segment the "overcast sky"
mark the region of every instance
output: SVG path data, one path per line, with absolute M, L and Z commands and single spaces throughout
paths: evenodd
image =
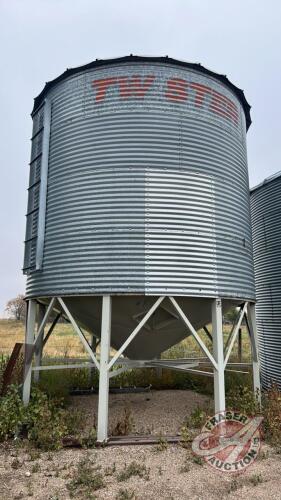
M 248 133 L 248 152 L 250 184 L 254 185 L 280 169 L 281 67 L 280 63 L 281 31 L 281 3 L 277 0 L 219 0 L 0 0 L 0 42 L 1 64 L 0 96 L 1 100 L 0 129 L 1 144 L 0 201 L 1 244 L 0 249 L 0 316 L 8 299 L 24 292 L 24 279 L 21 272 L 27 196 L 28 166 L 30 151 L 31 121 L 30 114 L 34 98 L 42 89 L 46 81 L 53 79 L 66 69 L 87 63 L 97 58 L 106 58 L 127 55 L 131 53 L 139 55 L 166 55 L 192 62 L 198 62 L 219 73 L 226 74 L 232 82 L 245 91 L 246 97 L 252 106 L 252 125 Z

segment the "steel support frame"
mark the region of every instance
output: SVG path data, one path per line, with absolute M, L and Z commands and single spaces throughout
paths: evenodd
M 82 343 L 96 367 L 98 370 L 99 368 L 99 364 L 96 358 L 90 345 L 84 335 L 81 329 L 77 324 L 71 313 L 61 297 L 58 297 L 58 301 L 66 315 L 72 325 L 75 332 L 76 332 Z
M 63 300 L 59 297 L 51 299 L 47 309 L 44 306 L 44 313 L 43 315 L 43 307 L 37 316 L 37 311 L 38 305 L 36 301 L 32 299 L 28 301 L 25 340 L 25 351 L 24 370 L 22 399 L 25 405 L 29 404 L 30 396 L 32 371 L 34 371 L 35 381 L 38 381 L 38 375 L 42 370 L 62 369 L 77 368 L 81 367 L 81 363 L 73 365 L 73 364 L 41 366 L 43 347 L 48 339 L 62 313 L 58 313 L 44 339 L 44 330 L 57 300 L 73 327 L 90 356 L 92 363 L 86 363 L 82 366 L 90 368 L 94 366 L 99 370 L 99 364 L 88 342 L 83 333 L 75 321 Z M 38 317 L 37 333 L 35 338 L 36 320 L 36 316 Z M 32 367 L 32 361 L 35 353 L 35 360 L 34 367 Z
M 27 310 L 27 314 L 25 338 L 25 347 L 24 366 L 23 389 L 22 397 L 24 405 L 28 405 L 30 398 L 32 367 L 32 363 L 34 351 L 37 355 L 36 363 L 38 368 L 38 363 L 40 358 L 39 354 L 43 344 L 44 329 L 51 313 L 56 299 L 52 298 L 40 325 L 38 324 L 36 339 L 35 336 L 37 305 L 37 301 L 32 299 L 28 301 Z
M 256 396 L 261 405 L 261 396 L 260 373 L 260 368 L 258 346 L 257 332 L 256 321 L 256 312 L 254 303 L 250 303 L 247 308 L 246 321 L 247 326 L 251 343 L 252 360 L 253 378 L 253 385 Z
M 99 346 L 100 342 L 97 337 L 93 334 L 91 334 L 91 337 L 90 346 L 96 358 L 97 358 L 97 347 Z M 94 374 L 96 370 L 96 366 L 94 366 L 89 369 L 89 381 L 91 387 L 92 385 Z M 89 358 L 90 363 L 91 362 L 91 358 Z
M 213 369 L 214 373 L 214 393 L 215 413 L 221 412 L 225 412 L 225 371 L 224 348 L 223 334 L 222 315 L 222 305 L 220 299 L 214 299 L 212 303 L 212 329 L 213 347 L 213 351 L 214 357 L 216 361 L 216 365 Z
M 244 315 L 246 316 L 252 348 L 254 389 L 260 393 L 260 383 L 258 354 L 255 313 L 255 305 L 245 302 L 242 306 L 232 330 L 225 349 L 223 341 L 222 314 L 222 308 L 221 299 L 212 299 L 212 331 L 213 353 L 211 353 L 188 319 L 175 298 L 162 296 L 158 298 L 140 322 L 114 356 L 110 360 L 111 322 L 112 297 L 106 294 L 102 299 L 102 309 L 100 343 L 100 362 L 98 362 L 92 348 L 61 297 L 53 298 L 48 307 L 41 324 L 38 323 L 37 335 L 35 339 L 36 313 L 37 302 L 33 300 L 29 301 L 25 342 L 28 346 L 33 345 L 33 349 L 38 352 L 40 347 L 44 345 L 44 328 L 57 300 L 75 330 L 90 357 L 90 362 L 84 364 L 68 365 L 41 366 L 41 357 L 37 356 L 33 370 L 38 373 L 42 370 L 53 369 L 76 368 L 80 366 L 97 368 L 99 372 L 99 394 L 97 440 L 102 443 L 108 439 L 108 409 L 109 379 L 133 367 L 163 367 L 163 364 L 173 369 L 178 369 L 176 365 L 190 364 L 183 370 L 192 373 L 196 373 L 214 377 L 214 388 L 215 412 L 221 412 L 225 410 L 225 389 L 224 374 L 230 354 L 239 331 Z M 205 355 L 205 358 L 192 358 L 180 360 L 141 360 L 135 361 L 120 357 L 161 303 L 167 297 L 173 305 L 179 317 L 193 336 Z M 25 366 L 25 376 L 23 388 L 23 399 L 25 405 L 29 403 L 32 367 L 32 356 L 29 356 Z M 198 370 L 189 363 L 192 359 L 206 365 L 212 366 L 212 371 Z M 112 371 L 114 364 L 120 364 L 121 368 Z M 53 328 L 53 324 L 47 334 L 48 337 Z M 41 320 L 43 315 L 41 310 Z
M 27 310 L 27 316 L 25 338 L 25 344 L 24 367 L 24 373 L 23 392 L 22 397 L 24 405 L 26 405 L 29 403 L 30 395 L 31 384 L 32 368 L 32 354 L 30 351 L 30 345 L 34 343 L 34 339 L 36 323 L 36 314 L 37 304 L 35 300 L 29 300 Z
M 44 343 L 44 330 L 43 332 L 43 336 L 41 337 L 35 350 L 35 358 L 34 367 L 39 367 L 41 366 L 42 358 Z M 42 304 L 38 304 L 37 307 L 37 329 L 39 330 L 40 326 L 43 321 L 45 314 L 45 306 Z M 38 383 L 39 381 L 40 375 L 40 371 L 38 370 L 34 372 L 34 381 Z
M 209 360 L 213 368 L 214 384 L 215 413 L 225 411 L 225 389 L 224 374 L 225 368 L 223 346 L 224 346 L 223 339 L 222 316 L 222 305 L 220 299 L 213 299 L 212 304 L 212 331 L 213 353 L 212 355 L 182 310 L 174 297 L 168 297 L 174 306 L 183 322 L 184 322 L 188 329 L 195 339 Z M 204 372 L 204 375 L 212 376 L 211 372 Z M 195 373 L 201 372 L 198 370 L 190 369 Z
M 112 300 L 111 296 L 103 296 L 102 303 L 101 335 L 100 352 L 99 377 L 98 415 L 97 442 L 105 442 L 108 437 L 108 408 L 109 386 L 109 361 L 110 351 L 111 329 L 111 322 Z
M 233 348 L 234 343 L 239 333 L 240 327 L 247 310 L 248 304 L 248 302 L 245 302 L 243 306 L 240 309 L 240 311 L 237 317 L 232 330 L 226 344 L 225 351 L 225 357 L 224 366 L 226 366 L 231 353 Z

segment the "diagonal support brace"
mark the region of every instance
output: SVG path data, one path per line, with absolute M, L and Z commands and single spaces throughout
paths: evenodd
M 211 362 L 214 368 L 217 369 L 217 363 L 204 343 L 188 319 L 185 315 L 181 308 L 174 298 L 170 296 L 169 299 L 172 303 L 177 311 L 180 317 L 187 327 L 190 332 L 193 336 L 203 351 Z
M 224 365 L 225 368 L 226 366 L 231 353 L 234 343 L 239 332 L 240 327 L 244 316 L 247 309 L 248 303 L 246 301 L 240 312 L 239 318 L 232 333 L 227 350 L 225 354 Z
M 40 344 L 43 340 L 44 333 L 44 329 L 46 325 L 50 315 L 53 309 L 56 299 L 57 298 L 52 298 L 46 312 L 42 322 L 40 326 L 39 327 L 38 332 L 36 338 L 34 342 L 34 348 L 35 348 L 40 345 Z
M 62 308 L 66 314 L 70 321 L 73 327 L 80 339 L 86 350 L 93 361 L 98 371 L 100 367 L 98 362 L 88 342 L 83 333 L 77 324 L 66 305 L 60 296 L 59 298 L 58 296 L 58 300 Z
M 110 370 L 115 363 L 125 350 L 148 320 L 150 317 L 158 307 L 165 297 L 163 296 L 159 297 L 153 305 L 146 314 L 141 321 L 129 336 L 122 346 L 111 360 L 109 364 L 108 365 L 108 370 Z

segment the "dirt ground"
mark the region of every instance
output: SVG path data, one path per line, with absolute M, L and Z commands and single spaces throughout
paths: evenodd
M 199 500 L 235 499 L 239 498 L 256 499 L 281 499 L 281 456 L 274 453 L 274 450 L 264 445 L 257 461 L 241 475 L 229 475 L 215 471 L 207 464 L 201 465 L 193 456 L 190 450 L 184 448 L 178 444 L 174 445 L 118 446 L 90 449 L 64 449 L 52 452 L 40 452 L 27 446 L 22 447 L 9 443 L 0 447 L 0 500 L 35 498 L 39 500 L 89 499 L 146 500 L 178 500 L 182 499 Z M 134 423 L 134 433 L 177 434 L 184 419 L 196 406 L 209 405 L 208 398 L 190 391 L 153 391 L 148 393 L 110 395 L 110 427 L 114 426 L 122 414 L 124 408 L 130 407 Z M 95 417 L 97 400 L 96 396 L 72 397 L 73 406 L 82 409 L 86 416 L 89 427 Z M 140 474 L 129 477 L 123 474 L 125 465 Z M 94 482 L 87 482 L 92 477 L 89 470 L 95 475 Z

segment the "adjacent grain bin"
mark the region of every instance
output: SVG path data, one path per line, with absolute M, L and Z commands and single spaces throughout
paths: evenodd
M 51 310 L 68 317 L 100 373 L 99 440 L 107 437 L 107 398 L 109 377 L 115 374 L 109 371 L 117 361 L 123 371 L 130 366 L 154 366 L 162 352 L 191 333 L 201 346 L 212 371 L 202 371 L 214 375 L 216 409 L 224 410 L 224 369 L 244 314 L 248 307 L 250 325 L 254 325 L 254 302 L 255 298 L 246 147 L 246 132 L 251 122 L 249 106 L 242 92 L 225 77 L 208 70 L 199 64 L 192 64 L 165 57 L 142 57 L 131 56 L 118 59 L 100 60 L 68 71 L 47 84 L 34 103 L 32 145 L 24 268 L 27 278 L 27 297 L 30 306 L 26 342 L 37 349 L 35 371 L 39 371 L 44 329 Z M 224 353 L 222 335 L 222 312 L 234 305 L 241 308 L 238 319 Z M 213 353 L 209 351 L 196 332 L 212 320 L 213 326 Z M 101 353 L 99 362 L 84 336 L 83 327 L 101 340 Z M 35 304 L 40 304 L 42 322 L 34 346 Z M 28 402 L 32 366 L 27 362 L 24 398 Z M 188 362 L 172 366 L 178 369 L 196 370 L 199 361 Z M 109 345 L 119 352 L 109 361 Z M 43 307 L 48 307 L 43 320 Z
M 251 204 L 253 235 L 254 255 L 255 272 L 257 299 L 257 329 L 260 349 L 261 367 L 261 378 L 262 384 L 266 389 L 273 383 L 277 383 L 281 389 L 281 171 L 251 190 Z

